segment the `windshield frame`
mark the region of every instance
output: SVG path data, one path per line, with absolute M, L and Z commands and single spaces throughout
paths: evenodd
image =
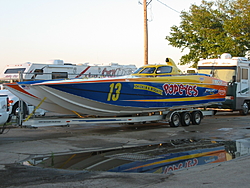
M 198 73 L 202 73 L 211 75 L 211 76 L 222 80 L 228 82 L 232 82 L 234 80 L 232 76 L 237 77 L 237 66 L 200 66 L 197 68 L 198 72 Z

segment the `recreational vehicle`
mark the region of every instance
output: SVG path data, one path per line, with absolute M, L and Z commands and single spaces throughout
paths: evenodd
M 226 100 L 221 106 L 210 106 L 213 107 L 218 108 L 218 110 L 227 111 L 239 111 L 243 115 L 249 114 L 248 113 L 250 105 L 250 94 L 249 90 L 250 84 L 249 80 L 250 78 L 250 62 L 247 58 L 243 57 L 233 57 L 227 53 L 222 54 L 220 59 L 211 59 L 199 60 L 197 69 L 199 73 L 209 74 L 214 77 L 228 82 L 228 86 Z
M 94 64 L 92 65 L 88 63 L 80 64 L 64 63 L 63 60 L 54 60 L 53 62 L 43 63 L 30 63 L 30 62 L 11 65 L 7 65 L 4 69 L 0 75 L 0 80 L 8 80 L 13 81 L 20 80 L 20 72 L 22 75 L 22 80 L 38 80 L 61 79 L 68 79 L 88 77 L 109 76 L 117 76 L 126 75 L 130 74 L 137 69 L 135 65 L 120 65 L 117 63 L 111 63 L 107 65 L 100 65 Z

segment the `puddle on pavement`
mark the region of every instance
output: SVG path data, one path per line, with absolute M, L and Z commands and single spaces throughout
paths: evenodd
M 214 141 L 200 140 L 186 139 L 184 140 L 171 140 L 166 143 L 162 143 L 154 145 L 148 145 L 135 147 L 125 148 L 99 150 L 79 153 L 74 153 L 63 155 L 52 154 L 49 156 L 37 157 L 23 163 L 26 165 L 32 165 L 47 168 L 55 168 L 73 170 L 101 171 L 116 172 L 152 173 L 169 173 L 173 171 L 194 167 L 207 164 L 227 161 L 243 155 L 249 154 L 250 150 L 250 140 L 245 139 L 234 141 Z

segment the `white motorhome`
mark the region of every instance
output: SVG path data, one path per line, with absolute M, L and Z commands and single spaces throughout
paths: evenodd
M 219 107 L 223 111 L 239 111 L 243 115 L 249 114 L 248 113 L 250 105 L 250 94 L 249 90 L 250 86 L 250 62 L 247 58 L 243 57 L 233 57 L 227 53 L 222 54 L 220 59 L 208 59 L 200 60 L 197 67 L 198 73 L 202 73 L 209 74 L 212 76 L 228 82 L 227 96 L 225 102 L 223 102 L 221 106 L 210 106 L 213 107 Z
M 126 75 L 130 74 L 137 69 L 135 65 L 120 65 L 116 63 L 111 63 L 107 65 L 98 65 L 96 64 L 92 65 L 88 63 L 80 64 L 64 63 L 63 60 L 54 60 L 53 62 L 45 63 L 30 63 L 30 62 L 18 64 L 11 65 L 7 65 L 4 69 L 0 75 L 0 80 L 19 80 L 20 74 L 21 72 L 23 80 L 38 80 L 61 79 L 65 79 L 80 78 L 86 77 L 109 76 L 117 76 Z

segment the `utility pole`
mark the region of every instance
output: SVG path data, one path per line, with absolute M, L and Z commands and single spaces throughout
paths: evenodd
M 148 63 L 148 33 L 147 18 L 147 0 L 144 0 L 143 4 L 144 10 L 144 65 L 147 65 Z
M 18 113 L 17 118 L 18 116 L 18 122 L 17 122 L 19 126 L 22 126 L 22 121 L 24 112 L 24 108 L 23 105 L 24 105 L 22 100 L 20 98 L 19 100 Z M 23 82 L 23 72 L 21 71 L 18 72 L 19 76 L 19 82 Z M 15 111 L 14 113 L 16 113 Z

